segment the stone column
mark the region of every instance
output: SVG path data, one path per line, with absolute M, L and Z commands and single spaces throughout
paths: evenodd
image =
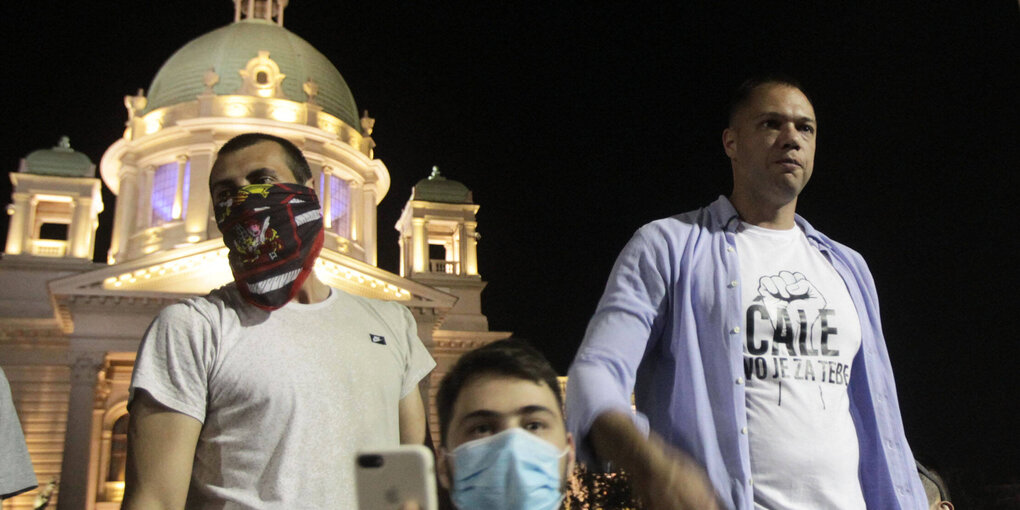
M 422 218 L 412 218 L 412 272 L 412 277 L 414 273 L 423 273 L 428 271 L 429 263 L 429 259 L 428 240 L 426 232 L 426 221 Z
M 193 149 L 188 160 L 190 164 L 190 179 L 189 188 L 182 191 L 188 194 L 188 204 L 184 219 L 187 242 L 199 242 L 209 238 L 208 227 L 210 221 L 211 201 L 208 183 L 214 156 L 213 148 Z
M 91 240 L 93 232 L 92 227 L 93 222 L 91 216 L 93 201 L 91 197 L 76 197 L 72 203 L 72 211 L 68 236 L 68 257 L 92 260 L 92 245 Z
M 10 218 L 8 235 L 6 244 L 5 253 L 13 255 L 23 253 L 28 247 L 26 242 L 31 232 L 31 227 L 30 218 L 32 214 L 29 194 L 22 192 L 17 192 L 12 194 L 13 203 L 9 206 L 12 212 Z
M 133 164 L 123 163 L 118 173 L 120 183 L 116 203 L 113 234 L 108 258 L 111 262 L 124 260 L 127 250 L 128 239 L 132 233 L 136 209 L 138 191 L 137 184 L 138 170 Z
M 463 265 L 462 274 L 467 275 L 478 275 L 477 250 L 477 242 L 475 230 L 477 225 L 477 222 L 465 222 L 463 225 L 463 242 L 466 248 L 462 263 Z
M 362 212 L 364 199 L 360 183 L 353 180 L 348 182 L 349 190 L 349 194 L 352 203 L 349 204 L 350 228 L 350 242 L 361 243 L 363 229 L 362 222 L 363 216 Z
M 82 351 L 70 353 L 71 369 L 71 386 L 60 479 L 60 486 L 57 510 L 80 510 L 92 508 L 95 498 L 95 487 L 90 486 L 91 427 L 96 385 L 99 371 L 103 366 L 106 353 Z
M 375 183 L 365 183 L 363 186 L 363 192 L 362 196 L 363 204 L 362 210 L 363 214 L 362 223 L 363 227 L 363 247 L 365 251 L 365 261 L 373 266 L 377 264 L 377 248 L 376 201 L 375 197 L 376 191 L 376 187 Z

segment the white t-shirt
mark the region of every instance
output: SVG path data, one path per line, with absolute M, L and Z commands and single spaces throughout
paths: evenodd
M 859 478 L 859 444 L 849 408 L 848 384 L 853 360 L 861 345 L 860 320 L 845 284 L 828 260 L 812 246 L 800 228 L 782 231 L 766 229 L 744 223 L 735 238 L 740 267 L 744 321 L 744 368 L 749 441 L 755 508 L 776 509 L 865 509 Z
M 207 509 L 276 508 L 356 508 L 354 457 L 355 451 L 399 445 L 398 400 L 411 393 L 436 364 L 417 336 L 417 325 L 407 309 L 399 304 L 358 297 L 333 288 L 327 300 L 313 304 L 290 303 L 271 313 L 246 304 L 232 283 L 203 297 L 189 299 L 165 308 L 151 325 L 141 344 L 130 390 L 144 389 L 165 406 L 204 422 L 196 450 L 187 508 Z

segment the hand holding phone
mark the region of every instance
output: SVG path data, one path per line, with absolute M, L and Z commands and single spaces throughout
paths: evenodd
M 412 509 L 427 510 L 434 510 L 438 509 L 435 481 L 434 458 L 432 451 L 423 445 L 403 445 L 390 449 L 360 452 L 356 456 L 356 478 L 359 510 L 408 510 Z

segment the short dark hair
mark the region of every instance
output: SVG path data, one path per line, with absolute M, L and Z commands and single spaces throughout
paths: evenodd
M 813 102 L 798 80 L 781 73 L 768 73 L 750 77 L 740 84 L 733 92 L 730 97 L 728 113 L 728 122 L 731 127 L 736 116 L 742 108 L 746 105 L 754 91 L 759 87 L 765 85 L 778 85 L 791 87 L 796 89 L 803 93 L 813 107 Z
M 950 501 L 948 486 L 943 478 L 935 469 L 927 467 L 919 461 L 915 460 L 916 465 L 929 505 L 937 501 Z
M 225 155 L 230 154 L 259 143 L 268 141 L 277 143 L 284 151 L 286 162 L 298 184 L 306 184 L 312 177 L 310 166 L 299 148 L 292 142 L 284 138 L 264 133 L 252 132 L 235 136 L 222 146 L 217 153 L 217 161 Z
M 493 375 L 506 376 L 531 381 L 548 386 L 555 396 L 558 405 L 562 410 L 563 402 L 557 375 L 548 361 L 544 356 L 524 340 L 511 338 L 492 343 L 464 354 L 443 378 L 436 397 L 441 433 L 440 444 L 445 445 L 455 402 L 464 386 L 474 379 L 484 375 Z

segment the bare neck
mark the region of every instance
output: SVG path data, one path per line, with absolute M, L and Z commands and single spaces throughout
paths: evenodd
M 735 188 L 729 199 L 743 221 L 752 225 L 775 230 L 788 230 L 794 228 L 795 224 L 796 198 L 786 203 L 780 204 L 772 204 L 765 200 L 739 192 Z
M 294 298 L 295 301 L 302 304 L 312 304 L 321 302 L 330 296 L 330 288 L 318 279 L 313 271 L 301 286 Z

